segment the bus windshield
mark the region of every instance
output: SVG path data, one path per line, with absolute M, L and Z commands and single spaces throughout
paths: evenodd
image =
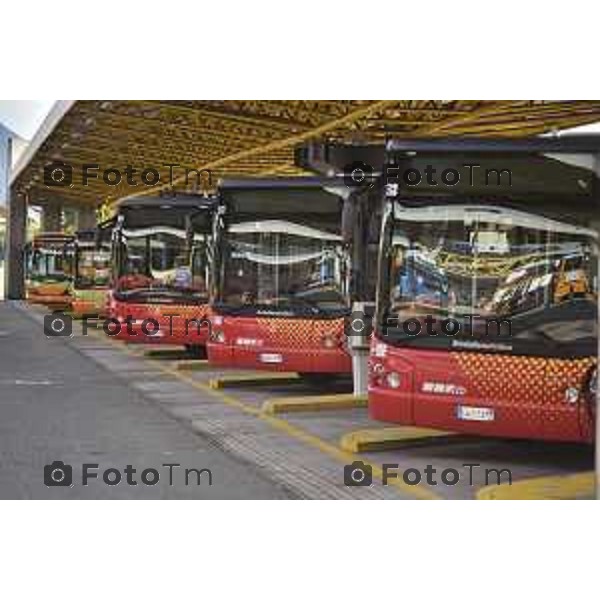
M 220 288 L 221 300 L 227 307 L 260 311 L 286 311 L 303 314 L 314 314 L 344 311 L 348 306 L 347 279 L 348 259 L 339 235 L 287 221 L 268 220 L 256 222 L 232 224 L 224 234 L 222 264 L 223 284 Z
M 110 278 L 110 269 L 111 259 L 110 248 L 106 247 L 98 247 L 94 244 L 88 245 L 79 245 L 76 251 L 75 287 L 79 289 L 97 287 L 108 287 Z
M 70 278 L 70 275 L 64 251 L 51 248 L 35 248 L 29 254 L 27 263 L 28 277 L 31 281 L 64 281 Z
M 117 283 L 118 292 L 138 301 L 151 301 L 156 298 L 161 302 L 173 301 L 177 302 L 187 299 L 191 301 L 205 301 L 207 297 L 207 271 L 206 248 L 203 234 L 195 234 L 192 243 L 188 238 L 187 231 L 178 229 L 156 227 L 151 230 L 121 231 L 122 251 L 120 274 Z
M 387 331 L 394 340 L 428 346 L 476 347 L 479 342 L 487 342 L 486 348 L 546 354 L 550 351 L 585 354 L 595 342 L 596 320 L 597 280 L 594 270 L 595 232 L 584 227 L 500 206 L 460 204 L 408 207 L 396 202 L 389 233 L 382 293 L 383 319 L 393 327 Z M 456 319 L 462 328 L 453 335 L 427 335 L 424 325 L 418 336 L 412 335 L 417 329 L 417 323 L 407 332 L 402 325 L 411 319 L 423 324 L 427 318 Z

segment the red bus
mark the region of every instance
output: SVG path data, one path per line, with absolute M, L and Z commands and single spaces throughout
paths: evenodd
M 29 303 L 45 305 L 54 310 L 64 310 L 70 308 L 72 275 L 68 258 L 67 246 L 74 240 L 73 236 L 60 232 L 45 232 L 35 235 L 32 241 L 25 247 L 26 285 L 27 299 Z
M 74 241 L 67 246 L 73 275 L 71 309 L 72 316 L 81 317 L 87 314 L 96 314 L 100 316 L 105 316 L 111 279 L 111 232 L 109 228 L 100 227 L 96 229 L 80 230 L 76 232 Z
M 365 232 L 375 212 L 369 205 L 369 190 L 354 194 L 340 179 L 307 178 L 246 180 L 223 182 L 219 191 L 222 208 L 216 232 L 214 291 L 211 303 L 213 335 L 207 347 L 209 360 L 212 364 L 229 367 L 296 372 L 311 380 L 317 380 L 331 374 L 348 374 L 352 372 L 352 361 L 344 331 L 345 320 L 349 313 L 352 301 L 365 296 L 374 299 L 375 280 L 367 281 L 364 263 L 367 259 L 369 243 Z M 376 245 L 371 245 L 371 262 L 376 263 Z
M 394 177 L 388 181 L 381 240 L 378 297 L 369 369 L 369 409 L 372 419 L 479 435 L 566 441 L 593 441 L 595 424 L 597 335 L 597 235 L 593 224 L 598 218 L 598 178 L 593 169 L 592 153 L 600 146 L 600 138 L 520 140 L 443 140 L 391 142 L 388 147 Z M 449 169 L 465 175 L 460 181 L 444 186 L 439 174 Z M 428 169 L 439 178 L 415 185 L 418 175 Z M 472 181 L 467 165 L 478 165 Z M 398 184 L 396 173 L 412 173 Z
M 184 346 L 196 355 L 203 355 L 210 328 L 207 321 L 210 234 L 216 200 L 201 195 L 177 193 L 169 196 L 143 196 L 126 198 L 118 204 L 114 224 L 112 250 L 113 256 L 113 282 L 109 302 L 109 316 L 121 324 L 117 337 L 129 343 L 139 343 Z

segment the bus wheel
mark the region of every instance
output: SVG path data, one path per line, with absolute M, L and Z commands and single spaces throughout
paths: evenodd
M 202 345 L 195 345 L 187 344 L 185 346 L 186 352 L 195 358 L 205 359 L 207 355 L 206 351 L 206 347 Z

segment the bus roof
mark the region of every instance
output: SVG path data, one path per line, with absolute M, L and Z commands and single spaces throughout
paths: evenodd
M 120 211 L 128 209 L 161 207 L 168 208 L 210 208 L 215 201 L 214 197 L 197 194 L 179 192 L 175 192 L 171 194 L 145 195 L 135 195 L 126 197 L 115 204 L 115 208 Z
M 390 139 L 385 146 L 388 152 L 428 152 L 461 153 L 467 152 L 488 153 L 584 153 L 600 153 L 600 134 L 580 134 L 578 135 L 557 135 L 528 138 L 480 138 L 468 137 L 401 139 Z
M 168 227 L 185 229 L 187 217 L 191 217 L 194 229 L 209 229 L 211 211 L 217 207 L 218 201 L 217 196 L 206 196 L 198 194 L 178 193 L 169 195 L 141 196 L 130 196 L 116 204 L 117 213 L 121 219 L 123 226 L 128 229 L 145 228 L 162 225 Z
M 30 243 L 33 247 L 54 246 L 63 245 L 71 242 L 75 239 L 73 235 L 62 232 L 41 232 L 33 236 L 34 237 Z
M 335 229 L 339 228 L 343 201 L 352 192 L 341 178 L 307 177 L 297 177 L 293 178 L 257 179 L 246 179 L 224 180 L 219 187 L 219 195 L 227 207 L 227 218 L 244 221 L 276 218 L 282 221 L 308 220 L 312 222 L 316 220 L 325 224 L 330 220 Z
M 257 178 L 247 178 L 225 179 L 219 183 L 219 190 L 226 192 L 233 190 L 264 190 L 291 189 L 338 188 L 347 189 L 342 178 L 317 176 L 305 177 Z

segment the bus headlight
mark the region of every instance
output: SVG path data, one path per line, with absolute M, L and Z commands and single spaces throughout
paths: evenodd
M 338 340 L 335 336 L 330 334 L 327 334 L 322 337 L 321 342 L 323 347 L 328 349 L 332 349 L 337 347 L 339 345 L 339 341 Z
M 214 332 L 213 337 L 213 341 L 217 342 L 218 343 L 225 343 L 226 340 L 225 335 L 223 330 L 218 330 Z
M 391 371 L 393 372 L 389 372 L 386 376 L 386 382 L 387 384 L 390 388 L 395 389 L 399 388 L 401 384 L 401 376 L 397 372 Z

